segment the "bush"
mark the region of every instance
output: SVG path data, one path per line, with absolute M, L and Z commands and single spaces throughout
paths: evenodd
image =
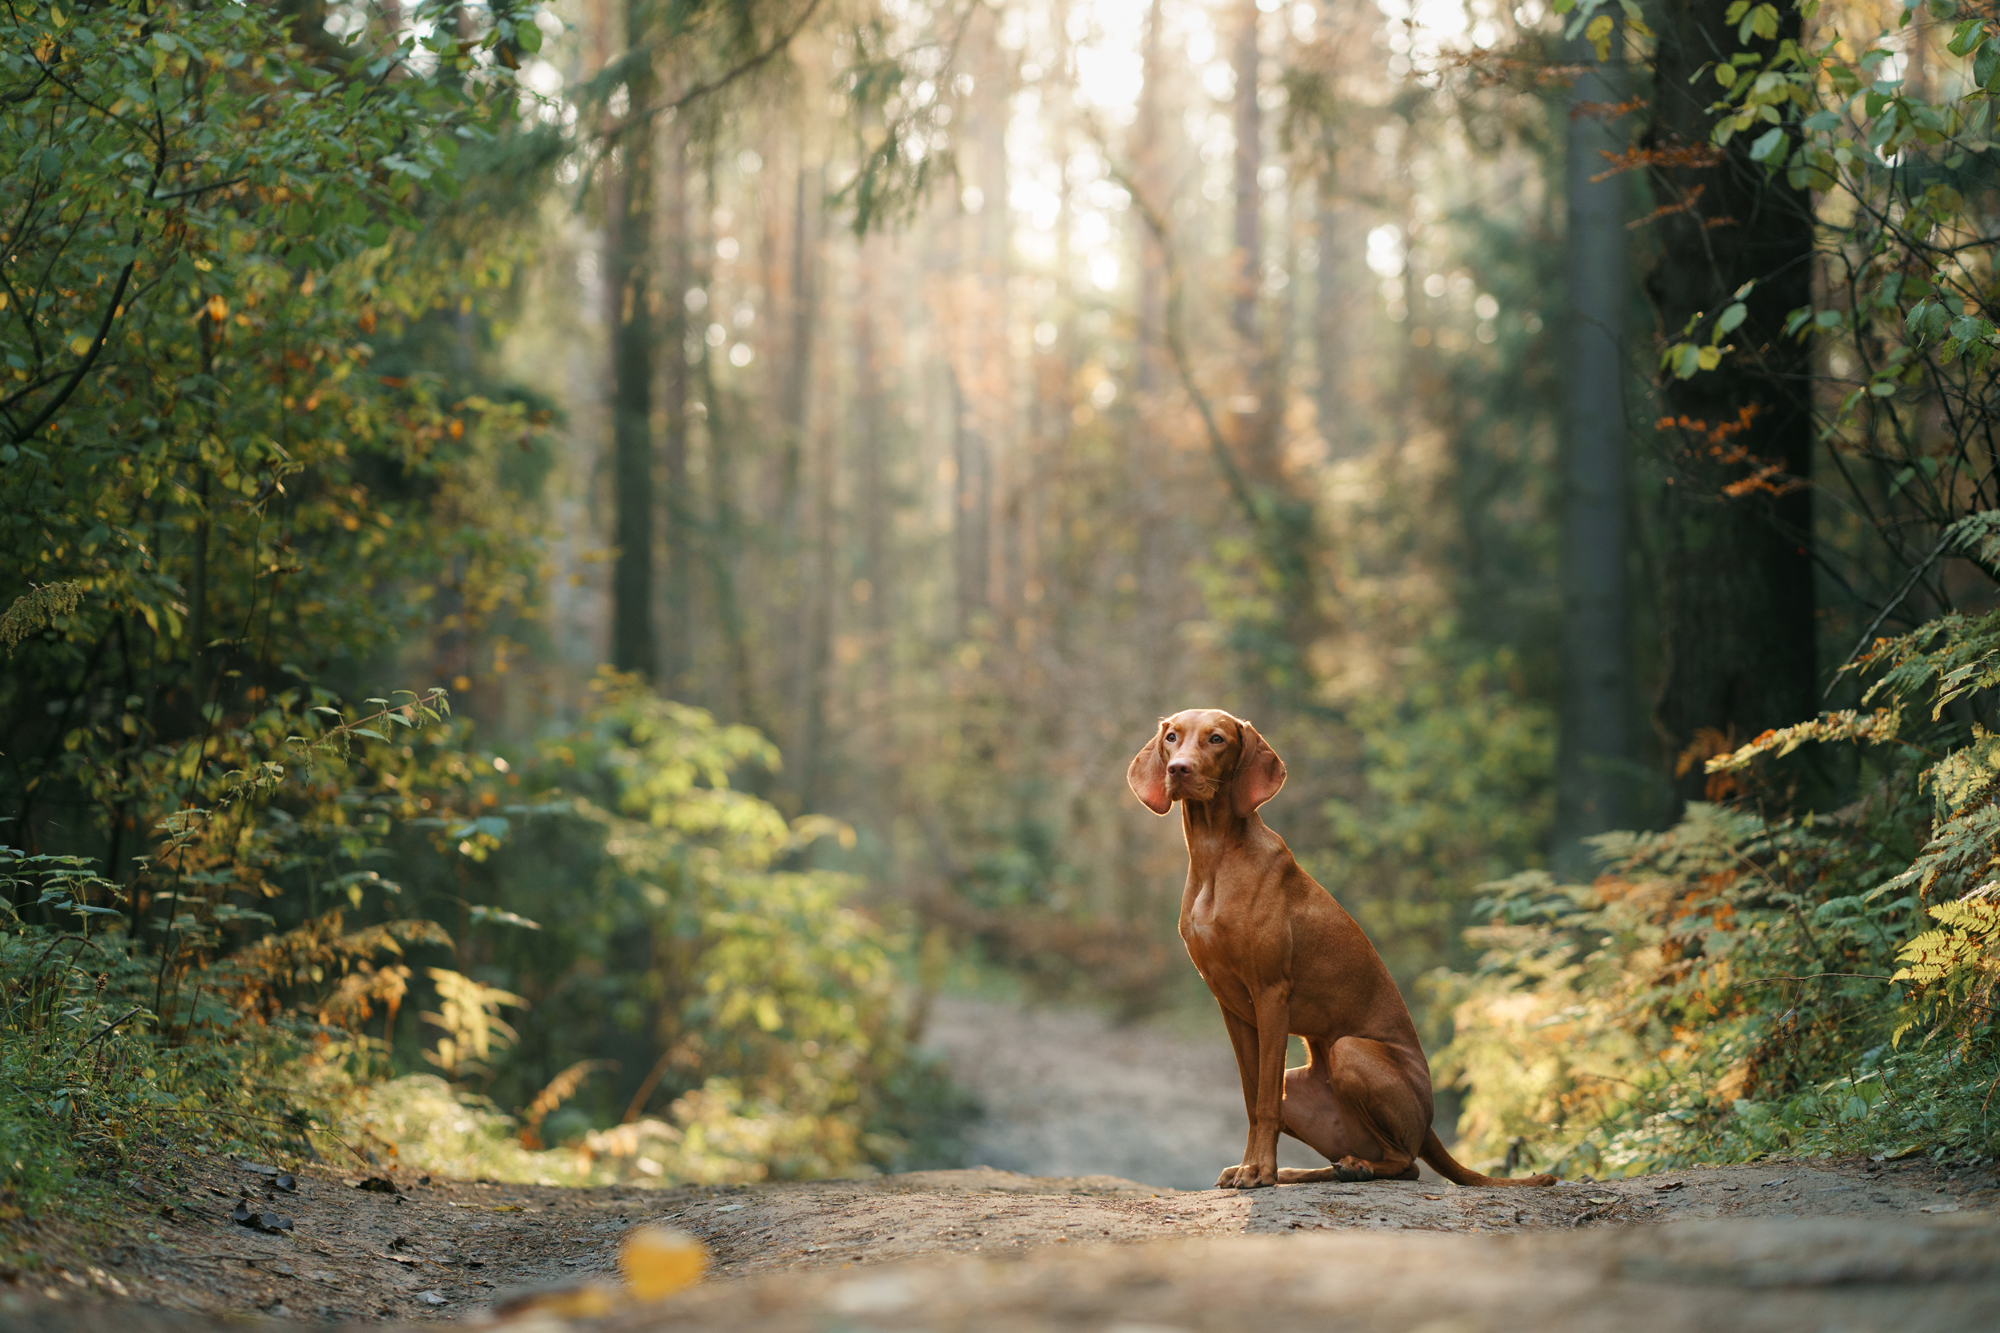
M 1496 1157 L 1518 1139 L 1554 1168 L 1626 1172 L 1773 1152 L 1909 1151 L 1982 1154 L 2000 1152 L 2000 1053 L 1992 1002 L 2000 971 L 2000 739 L 1976 719 L 2000 677 L 2000 613 L 1943 617 L 1902 638 L 1878 641 L 1856 668 L 1878 674 L 1863 703 L 1887 705 L 1770 732 L 1708 766 L 1736 790 L 1729 804 L 1692 804 L 1679 824 L 1660 834 L 1614 834 L 1597 840 L 1608 869 L 1592 886 L 1560 885 L 1538 871 L 1490 885 L 1471 941 L 1485 951 L 1477 969 L 1439 979 L 1456 1012 L 1457 1036 L 1437 1057 L 1440 1079 L 1468 1090 L 1461 1130 L 1473 1154 Z M 1777 762 L 1803 744 L 1869 743 L 1859 799 L 1831 813 L 1774 814 L 1790 793 Z

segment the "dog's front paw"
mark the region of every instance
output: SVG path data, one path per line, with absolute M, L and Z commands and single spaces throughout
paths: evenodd
M 1219 1176 L 1215 1187 L 1219 1189 L 1249 1189 L 1270 1186 L 1277 1184 L 1275 1168 L 1268 1173 L 1269 1178 L 1264 1178 L 1265 1174 L 1257 1165 L 1245 1163 L 1225 1168 Z

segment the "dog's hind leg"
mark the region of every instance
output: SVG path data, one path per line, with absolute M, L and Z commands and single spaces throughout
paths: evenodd
M 1381 1179 L 1417 1179 L 1417 1170 L 1412 1157 L 1398 1163 L 1394 1160 L 1395 1140 L 1383 1135 L 1376 1110 L 1351 1093 L 1344 1099 L 1333 1078 L 1339 1066 L 1325 1043 L 1307 1042 L 1309 1064 L 1286 1070 L 1283 1108 L 1285 1132 L 1328 1158 L 1332 1165 L 1312 1169 L 1285 1168 L 1278 1171 L 1278 1183 L 1353 1182 Z
M 1287 1072 L 1286 1129 L 1331 1159 L 1329 1168 L 1280 1171 L 1279 1182 L 1417 1180 L 1416 1152 L 1428 1127 L 1428 1113 L 1391 1046 L 1350 1036 L 1328 1047 L 1308 1043 L 1310 1065 Z

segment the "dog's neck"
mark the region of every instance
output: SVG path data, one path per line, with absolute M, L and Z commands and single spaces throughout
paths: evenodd
M 1244 846 L 1249 825 L 1258 819 L 1258 815 L 1239 816 L 1234 813 L 1226 788 L 1208 801 L 1181 800 L 1184 836 L 1190 860 L 1191 872 L 1196 881 L 1208 881 L 1221 861 Z

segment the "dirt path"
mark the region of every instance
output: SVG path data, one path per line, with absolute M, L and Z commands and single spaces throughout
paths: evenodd
M 1321 1251 L 1272 1249 L 1270 1245 L 1339 1237 L 1353 1256 L 1399 1256 L 1398 1265 L 1437 1265 L 1439 1280 L 1526 1252 L 1551 1265 L 1605 1264 L 1606 1249 L 1563 1249 L 1581 1231 L 1654 1237 L 1617 1243 L 1626 1275 L 1669 1234 L 1696 1236 L 1675 1243 L 1757 1286 L 1814 1285 L 1826 1253 L 1868 1254 L 1859 1237 L 1893 1255 L 1946 1254 L 1944 1269 L 1896 1261 L 1869 1271 L 1885 1282 L 1942 1281 L 1980 1255 L 1986 1282 L 2000 1280 L 2000 1180 L 1991 1166 L 1958 1174 L 1920 1161 L 1900 1163 L 1768 1163 L 1614 1182 L 1504 1192 L 1396 1183 L 1304 1185 L 1249 1192 L 1178 1191 L 1110 1177 L 1038 1178 L 985 1169 L 718 1190 L 615 1191 L 413 1182 L 399 1195 L 364 1192 L 335 1177 L 301 1176 L 297 1194 L 276 1194 L 264 1174 L 234 1163 L 188 1163 L 180 1189 L 134 1193 L 128 1235 L 109 1250 L 48 1253 L 54 1269 L 0 1289 L 0 1317 L 19 1328 L 103 1328 L 108 1312 L 81 1303 L 94 1298 L 136 1299 L 159 1314 L 118 1313 L 125 1332 L 194 1325 L 171 1317 L 254 1313 L 299 1321 L 419 1323 L 485 1317 L 510 1294 L 614 1276 L 617 1243 L 633 1226 L 650 1221 L 691 1231 L 711 1248 L 713 1281 L 683 1300 L 693 1327 L 793 1327 L 759 1320 L 793 1279 L 882 1270 L 877 1287 L 807 1282 L 778 1303 L 808 1322 L 855 1300 L 898 1314 L 897 1293 L 936 1290 L 977 1307 L 967 1283 L 1014 1282 L 1029 1271 L 1095 1288 L 1111 1270 L 1138 1284 L 1194 1284 L 1183 1299 L 1198 1306 L 1214 1294 L 1197 1278 L 1318 1264 Z M 293 1218 L 287 1234 L 253 1232 L 228 1217 L 246 1190 L 253 1204 Z M 1460 1233 L 1474 1249 L 1402 1248 L 1425 1233 Z M 1824 1281 L 1861 1282 L 1849 1264 Z M 1059 1291 L 1041 1317 L 1058 1321 Z
M 614 1279 L 619 1240 L 647 1221 L 693 1232 L 711 1251 L 711 1280 L 672 1305 L 677 1328 L 1075 1328 L 1131 1333 L 1242 1327 L 1247 1306 L 1269 1327 L 1370 1327 L 1452 1333 L 1530 1326 L 1646 1329 L 1732 1327 L 1970 1328 L 1930 1318 L 1976 1299 L 2000 1309 L 2000 1177 L 1992 1163 L 1958 1171 L 1928 1162 L 1776 1162 L 1537 1190 L 1467 1190 L 1433 1182 L 1304 1185 L 1245 1193 L 1173 1187 L 1207 1182 L 1242 1141 L 1242 1112 L 1227 1047 L 1162 1028 L 1116 1029 L 1090 1015 L 954 1001 L 939 1007 L 930 1040 L 990 1108 L 972 1140 L 977 1169 L 731 1189 L 562 1189 L 397 1177 L 397 1194 L 355 1189 L 355 1177 L 308 1171 L 286 1192 L 267 1167 L 211 1158 L 188 1158 L 128 1182 L 127 1215 L 108 1236 L 0 1211 L 10 1248 L 40 1252 L 35 1270 L 0 1273 L 0 1323 L 11 1329 L 183 1329 L 246 1314 L 321 1324 L 486 1321 L 515 1294 Z M 292 1220 L 280 1234 L 250 1229 L 230 1216 L 241 1201 Z M 607 1330 L 658 1326 L 658 1312 L 609 1318 Z
M 1034 1175 L 1059 1176 L 1106 1174 L 1148 1184 L 1195 1190 L 1212 1184 L 1221 1168 L 1237 1160 L 1246 1130 L 1237 1069 L 1219 1016 L 1204 1013 L 1207 1023 L 1115 1025 L 1100 1013 L 1086 1009 L 1033 1007 L 946 995 L 934 1003 L 924 1046 L 943 1059 L 955 1082 L 978 1097 L 986 1113 L 967 1135 L 967 1162 Z M 1280 1165 L 1317 1168 L 1325 1161 L 1288 1138 L 1280 1143 Z

